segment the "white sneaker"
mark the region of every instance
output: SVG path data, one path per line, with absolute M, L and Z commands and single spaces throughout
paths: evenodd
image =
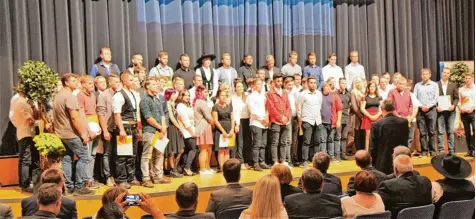
M 209 169 L 205 171 L 209 172 L 207 173 L 210 174 L 215 174 L 215 171 L 213 169 Z
M 199 173 L 201 175 L 208 175 L 209 174 L 208 170 L 200 170 Z
M 290 167 L 288 163 L 289 162 L 283 162 L 283 165 L 287 166 L 289 169 L 292 169 L 291 165 Z

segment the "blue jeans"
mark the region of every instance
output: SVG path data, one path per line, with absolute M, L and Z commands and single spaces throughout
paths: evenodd
M 438 136 L 438 151 L 441 153 L 445 152 L 444 151 L 444 136 L 445 130 L 447 134 L 448 148 L 449 153 L 454 153 L 454 124 L 456 115 L 456 111 L 442 111 L 444 112 L 439 112 L 437 116 Z
M 422 152 L 425 153 L 429 152 L 429 151 L 433 153 L 435 151 L 434 148 L 434 140 L 436 121 L 437 116 L 436 107 L 432 107 L 429 111 L 425 113 L 420 108 L 417 117 L 417 123 L 420 130 L 420 141 Z
M 112 176 L 111 173 L 110 165 L 111 151 L 112 147 L 111 146 L 111 141 L 107 141 L 101 136 L 102 139 L 101 140 L 103 143 L 103 148 L 102 167 L 103 169 L 101 170 L 104 175 L 105 179 Z M 93 147 L 93 152 L 94 156 L 96 154 L 97 146 L 95 147 Z M 94 177 L 96 178 L 100 178 L 100 176 L 101 172 L 97 173 L 100 175 L 96 176 Z M 111 132 L 110 131 L 112 137 L 112 130 Z
M 89 158 L 87 170 L 87 181 L 90 182 L 94 180 L 94 170 L 96 154 L 98 142 L 98 138 L 89 141 L 87 145 L 88 145 L 88 150 Z
M 326 130 L 320 133 L 321 143 L 322 144 L 325 145 L 326 145 L 327 151 L 327 153 L 332 157 L 330 158 L 335 158 L 340 152 L 340 148 L 336 148 L 334 143 L 334 139 L 336 130 L 336 128 L 333 128 L 331 124 L 323 124 L 323 125 Z M 323 144 L 321 139 L 325 139 L 325 141 Z M 324 147 L 321 145 L 321 149 Z
M 88 146 L 83 144 L 80 138 L 75 138 L 71 139 L 62 139 L 62 141 L 65 146 L 66 150 L 63 154 L 62 165 L 63 166 L 66 183 L 66 187 L 69 189 L 75 188 L 78 189 L 83 188 L 85 184 L 87 179 L 87 170 L 90 156 L 88 152 Z M 78 159 L 75 170 L 76 171 L 75 176 L 75 181 L 73 182 L 72 178 L 74 158 L 74 155 L 77 155 Z
M 336 129 L 336 132 L 334 141 L 335 155 L 338 160 L 340 160 L 341 157 L 344 157 L 345 153 L 347 139 L 348 133 L 348 128 L 349 128 L 348 124 L 343 124 L 342 123 L 341 128 Z

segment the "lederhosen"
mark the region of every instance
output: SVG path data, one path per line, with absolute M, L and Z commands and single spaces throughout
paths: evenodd
M 210 78 L 209 80 L 206 76 L 206 75 L 205 71 L 203 67 L 200 67 L 200 70 L 203 82 L 206 87 L 207 87 L 210 98 L 211 97 L 213 92 L 213 88 L 214 84 L 213 85 L 214 72 L 213 68 L 210 67 L 210 73 L 211 71 Z

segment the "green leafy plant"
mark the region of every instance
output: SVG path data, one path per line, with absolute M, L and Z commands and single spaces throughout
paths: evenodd
M 58 74 L 54 70 L 47 66 L 44 62 L 40 61 L 33 60 L 29 60 L 24 63 L 24 65 L 18 69 L 18 74 L 20 81 L 20 87 L 28 99 L 32 100 L 38 103 L 45 103 L 50 100 L 53 96 L 55 92 L 59 78 Z
M 451 71 L 450 82 L 455 83 L 459 86 L 457 87 L 462 87 L 464 84 L 464 80 L 465 74 L 471 71 L 467 65 L 463 62 L 457 62 L 452 66 Z
M 47 133 L 43 133 L 39 135 L 38 135 L 33 138 L 34 143 L 35 141 L 35 146 L 40 153 L 44 156 L 47 156 L 51 154 L 55 154 L 63 152 L 66 150 L 60 138 L 53 134 Z

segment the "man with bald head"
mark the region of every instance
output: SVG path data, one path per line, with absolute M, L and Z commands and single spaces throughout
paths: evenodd
M 428 205 L 432 203 L 432 185 L 430 180 L 425 176 L 421 176 L 413 174 L 413 166 L 411 158 L 407 155 L 397 155 L 394 160 L 394 168 L 393 168 L 396 178 L 382 182 L 379 186 L 378 191 L 385 205 L 385 209 L 391 211 L 392 215 L 392 219 L 396 218 L 400 210 L 405 208 Z
M 359 150 L 354 154 L 356 164 L 362 169 L 360 170 L 366 170 L 373 173 L 376 179 L 377 185 L 386 180 L 387 180 L 387 175 L 376 169 L 372 166 L 372 158 L 367 150 Z M 356 194 L 356 193 L 354 189 L 354 176 L 352 176 L 349 180 L 347 187 L 347 195 L 352 196 Z

